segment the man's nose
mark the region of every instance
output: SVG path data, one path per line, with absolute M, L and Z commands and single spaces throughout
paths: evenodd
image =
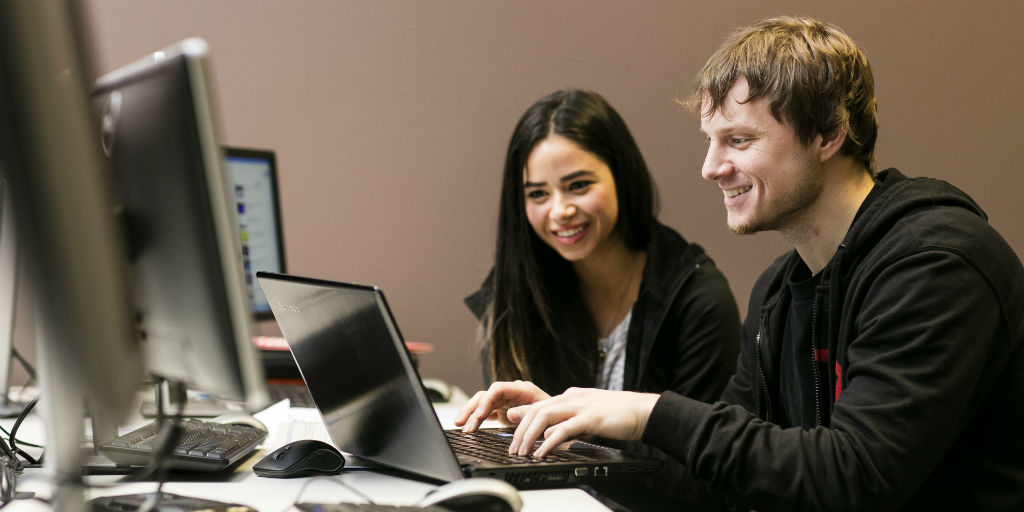
M 711 142 L 708 147 L 707 154 L 701 172 L 703 179 L 710 181 L 715 181 L 720 177 L 729 174 L 732 170 L 732 164 L 725 156 L 724 149 L 718 144 Z

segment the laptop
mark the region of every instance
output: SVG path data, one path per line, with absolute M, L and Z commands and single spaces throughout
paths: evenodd
M 443 430 L 381 290 L 377 287 L 321 280 L 259 271 L 257 278 L 334 445 L 343 451 L 380 465 L 439 481 L 447 482 L 470 477 L 500 478 L 521 489 L 561 487 L 605 483 L 648 476 L 663 466 L 661 460 L 633 455 L 617 449 L 583 441 L 569 441 L 543 459 L 506 454 L 513 429 L 483 429 L 469 435 L 458 430 Z M 495 457 L 480 452 L 487 443 L 498 444 Z

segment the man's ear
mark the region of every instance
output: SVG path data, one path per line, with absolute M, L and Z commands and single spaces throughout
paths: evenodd
M 830 159 L 840 151 L 846 140 L 847 132 L 846 128 L 839 127 L 829 132 L 821 133 L 817 142 L 819 145 L 820 161 L 824 162 Z

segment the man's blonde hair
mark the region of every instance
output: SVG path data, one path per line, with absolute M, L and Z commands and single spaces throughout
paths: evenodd
M 763 20 L 751 26 L 737 31 L 709 58 L 702 71 L 689 105 L 702 116 L 712 115 L 723 107 L 728 93 L 738 78 L 744 77 L 749 85 L 749 95 L 746 101 L 767 98 L 773 116 L 781 122 L 790 124 L 801 141 L 806 145 L 818 134 L 828 134 L 843 128 L 848 134 L 840 152 L 852 157 L 870 172 L 875 168 L 873 154 L 878 128 L 873 79 L 868 59 L 854 41 L 836 26 L 810 18 L 776 17 Z

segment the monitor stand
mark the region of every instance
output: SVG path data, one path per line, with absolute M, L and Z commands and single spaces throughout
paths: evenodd
M 144 400 L 140 406 L 140 414 L 146 418 L 154 418 L 158 416 L 157 400 L 163 400 L 163 413 L 171 415 L 176 414 L 183 400 L 184 406 L 180 415 L 186 417 L 205 418 L 218 416 L 231 413 L 245 413 L 246 411 L 243 403 L 224 400 L 205 393 L 190 391 L 175 390 L 168 387 L 166 382 L 157 385 L 162 387 L 159 393 L 155 393 L 154 398 Z

